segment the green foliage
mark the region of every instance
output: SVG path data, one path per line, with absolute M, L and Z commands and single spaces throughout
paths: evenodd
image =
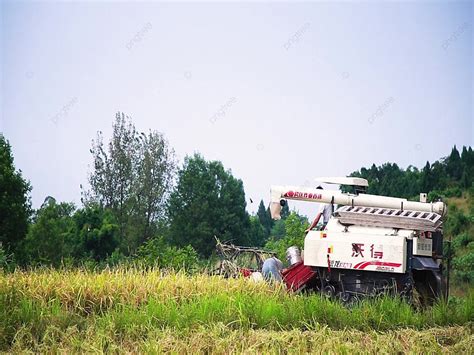
M 271 216 L 270 211 L 268 206 L 266 209 L 263 200 L 261 200 L 258 209 L 257 214 L 259 221 L 264 228 L 265 232 L 265 241 L 270 236 L 272 228 L 274 224 L 274 222 Z
M 191 245 L 201 256 L 208 257 L 215 248 L 215 236 L 224 241 L 231 241 L 235 244 L 246 245 L 250 243 L 249 236 L 250 220 L 246 209 L 245 195 L 242 181 L 233 177 L 230 171 L 225 170 L 221 162 L 215 161 L 207 161 L 196 153 L 194 156 L 185 158 L 184 166 L 178 171 L 178 183 L 170 198 L 169 205 L 169 220 L 170 224 L 169 235 L 170 242 L 180 247 Z
M 282 208 L 280 212 L 281 219 L 286 220 L 284 219 L 288 218 L 291 212 L 290 212 L 288 203 L 285 203 L 285 204 Z M 270 215 L 270 211 L 268 208 L 268 212 Z
M 281 214 L 280 212 L 281 219 L 275 221 L 271 219 L 271 217 L 269 209 L 267 209 L 267 212 L 268 216 L 272 222 L 271 227 L 268 238 L 270 236 L 272 240 L 279 240 L 285 237 L 286 233 L 286 221 L 287 219 L 290 215 L 288 204 L 286 204 L 282 207 Z M 307 217 L 304 217 L 300 216 L 300 219 L 304 220 Z
M 445 200 L 446 198 L 457 197 L 462 197 L 462 193 L 463 191 L 460 187 L 456 186 L 452 186 L 454 187 L 447 188 L 443 190 L 434 190 L 429 192 L 428 195 L 428 201 L 432 201 Z
M 117 222 L 120 248 L 123 253 L 130 254 L 144 241 L 157 233 L 157 224 L 165 218 L 166 206 L 173 180 L 176 166 L 174 152 L 162 134 L 152 130 L 147 134 L 138 132 L 130 119 L 123 114 L 117 113 L 113 128 L 113 135 L 107 149 L 103 141 L 103 134 L 99 132 L 91 150 L 94 161 L 94 169 L 90 175 L 89 180 L 92 189 L 85 194 L 87 203 L 98 203 L 106 208 L 111 210 Z
M 276 240 L 282 239 L 286 234 L 285 224 L 285 220 L 283 219 L 279 219 L 281 220 L 274 221 L 274 224 L 271 230 L 270 235 L 271 239 Z
M 10 254 L 4 249 L 2 244 L 0 242 L 0 270 L 7 270 L 11 271 L 15 269 L 16 265 L 15 261 L 14 260 L 13 254 Z
M 455 204 L 448 206 L 448 211 L 447 218 L 445 224 L 445 231 L 446 235 L 451 235 L 453 236 L 459 234 L 466 226 L 469 221 L 468 217 L 463 213 L 463 211 L 457 208 Z
M 474 197 L 471 191 L 464 193 L 464 198 L 470 208 L 468 214 L 455 204 L 448 202 L 448 214 L 445 223 L 445 238 L 452 238 L 452 243 L 450 249 L 445 246 L 445 257 L 451 257 L 453 261 L 452 264 L 453 277 L 454 281 L 460 284 L 465 283 L 470 283 L 474 282 L 474 205 Z
M 454 237 L 453 242 L 452 240 L 453 248 L 456 250 L 460 249 L 467 246 L 469 243 L 474 241 L 474 235 L 467 233 L 469 232 L 464 232 Z
M 125 256 L 119 249 L 116 249 L 105 259 L 104 264 L 108 266 L 115 267 L 120 265 L 125 266 L 129 264 L 130 264 L 130 257 Z
M 15 252 L 19 244 L 24 238 L 27 232 L 29 218 L 31 214 L 31 205 L 29 195 L 31 188 L 30 184 L 22 176 L 21 170 L 15 171 L 14 161 L 10 144 L 0 132 L 0 242 L 7 251 L 11 252 Z
M 266 230 L 264 226 L 262 225 L 258 216 L 250 216 L 250 221 L 249 240 L 249 244 L 252 246 L 264 246 L 268 238 L 268 235 Z
M 74 236 L 74 249 L 73 253 L 76 258 L 90 258 L 96 261 L 103 260 L 113 253 L 118 245 L 118 235 L 119 227 L 114 216 L 110 210 L 104 209 L 96 205 L 92 205 L 79 210 L 75 213 L 73 218 L 75 223 Z
M 74 205 L 70 203 L 56 203 L 55 199 L 49 198 L 36 213 L 23 245 L 23 264 L 27 263 L 56 266 L 71 266 L 86 262 L 91 263 L 105 260 L 117 247 L 118 226 L 112 212 L 97 205 L 90 205 L 76 211 Z
M 474 283 L 474 250 L 471 248 L 470 252 L 464 255 L 455 257 L 453 260 L 453 265 L 455 269 L 455 275 L 458 281 L 470 283 Z
M 26 261 L 33 263 L 37 263 L 56 266 L 60 266 L 62 258 L 73 255 L 73 243 L 71 240 L 71 233 L 74 229 L 74 223 L 72 216 L 75 208 L 73 204 L 67 203 L 62 203 L 58 204 L 53 200 L 37 211 L 34 218 L 34 222 L 31 226 L 25 239 L 25 245 Z
M 446 171 L 448 175 L 452 178 L 457 181 L 460 180 L 464 170 L 460 155 L 455 145 L 452 149 L 451 153 L 447 159 L 446 160 Z
M 462 195 L 462 190 L 460 187 L 456 186 L 452 187 L 451 187 L 444 190 L 444 196 L 448 198 L 453 197 L 461 197 Z
M 154 237 L 146 242 L 137 249 L 136 260 L 143 265 L 151 267 L 156 266 L 161 268 L 165 268 L 177 270 L 181 270 L 181 269 L 189 271 L 195 270 L 199 264 L 198 256 L 195 250 L 189 245 L 182 248 L 171 246 L 167 243 L 163 237 Z
M 369 168 L 363 168 L 350 174 L 350 176 L 366 178 L 369 183 L 367 192 L 371 194 L 401 197 L 410 199 L 417 198 L 420 192 L 424 192 L 431 193 L 428 198 L 432 201 L 442 197 L 460 197 L 463 188 L 471 187 L 474 180 L 474 153 L 471 148 L 463 147 L 461 157 L 455 145 L 449 156 L 431 164 L 428 161 L 422 170 L 418 170 L 416 167 L 410 166 L 405 170 L 399 168 L 397 164 L 390 163 L 386 163 L 378 167 L 374 164 Z M 342 190 L 348 192 L 348 187 Z
M 293 246 L 297 246 L 302 250 L 304 246 L 304 240 L 305 230 L 310 226 L 306 218 L 300 216 L 295 212 L 291 212 L 289 216 L 284 220 L 285 234 L 282 238 L 278 238 L 273 237 L 266 243 L 265 248 L 273 251 L 277 252 L 277 255 L 280 260 L 286 260 L 286 251 L 289 247 Z

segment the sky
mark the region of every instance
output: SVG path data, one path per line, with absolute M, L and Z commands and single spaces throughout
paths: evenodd
M 345 176 L 364 166 L 394 162 L 405 168 L 410 165 L 420 166 L 448 155 L 453 145 L 474 145 L 473 74 L 473 21 L 474 7 L 472 2 L 207 2 L 34 2 L 2 1 L 0 6 L 0 130 L 11 143 L 16 166 L 31 183 L 33 207 L 38 208 L 47 195 L 80 205 L 80 183 L 86 187 L 92 161 L 91 142 L 101 130 L 109 138 L 117 111 L 130 115 L 139 131 L 155 130 L 163 133 L 181 161 L 188 155 L 199 152 L 208 160 L 218 160 L 244 183 L 249 212 L 256 211 L 260 198 L 269 203 L 271 185 L 313 185 L 317 176 Z M 318 210 L 312 203 L 294 202 L 290 206 L 309 216 Z

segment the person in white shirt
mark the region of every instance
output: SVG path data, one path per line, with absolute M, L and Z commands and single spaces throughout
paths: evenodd
M 321 203 L 319 211 L 316 217 L 311 225 L 306 231 L 307 232 L 315 228 L 319 222 L 321 218 L 323 219 L 322 224 L 321 230 L 324 230 L 332 214 L 336 207 L 332 204 Z M 324 189 L 320 186 L 318 186 L 317 189 Z

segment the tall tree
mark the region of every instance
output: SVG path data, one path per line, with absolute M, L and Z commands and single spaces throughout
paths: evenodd
M 422 169 L 421 176 L 421 190 L 425 192 L 428 192 L 432 190 L 433 186 L 433 180 L 431 168 L 430 164 L 427 160 L 425 167 Z
M 464 188 L 468 188 L 471 187 L 474 182 L 474 152 L 473 152 L 471 147 L 465 147 L 464 145 L 461 156 L 461 160 L 463 165 L 463 173 L 461 179 L 461 183 Z
M 446 159 L 446 170 L 449 176 L 455 180 L 459 180 L 461 178 L 463 170 L 461 159 L 461 157 L 458 150 L 457 149 L 455 145 L 452 149 L 451 153 Z
M 89 179 L 91 190 L 87 195 L 87 203 L 96 202 L 105 207 L 111 209 L 117 220 L 122 251 L 131 253 L 144 241 L 150 238 L 153 234 L 157 224 L 165 215 L 165 206 L 172 184 L 176 166 L 174 152 L 162 134 L 151 130 L 148 134 L 138 132 L 130 119 L 122 113 L 117 113 L 113 128 L 113 134 L 109 144 L 105 148 L 102 132 L 99 132 L 97 138 L 93 143 L 91 151 L 94 161 L 94 168 L 90 175 Z
M 231 241 L 236 244 L 245 245 L 249 243 L 249 216 L 245 209 L 246 207 L 245 195 L 242 181 L 233 177 L 230 171 L 225 170 L 221 162 L 217 161 L 207 161 L 197 153 L 185 159 L 183 167 L 179 170 L 177 186 L 171 195 L 169 203 L 170 241 L 179 246 L 191 245 L 201 256 L 209 256 L 215 247 L 214 235 L 223 241 Z
M 280 213 L 281 219 L 285 220 L 285 219 L 289 217 L 290 213 L 290 211 L 288 203 L 286 203 L 282 208 Z
M 141 134 L 141 142 L 137 170 L 137 179 L 134 192 L 136 200 L 136 206 L 142 231 L 143 239 L 147 240 L 154 234 L 156 226 L 154 222 L 163 220 L 166 215 L 166 210 L 165 206 L 171 192 L 174 176 L 175 178 L 176 162 L 174 156 L 174 152 L 162 134 L 150 131 L 147 135 Z
M 269 208 L 266 208 L 264 204 L 263 200 L 261 200 L 258 208 L 257 215 L 258 218 L 262 226 L 264 227 L 267 239 L 273 226 L 273 220 L 272 220 Z
M 28 225 L 29 217 L 31 213 L 31 204 L 29 196 L 31 189 L 29 182 L 25 180 L 22 176 L 21 170 L 16 171 L 10 144 L 5 138 L 3 134 L 0 134 L 0 242 L 7 251 L 14 253 L 20 242 L 26 236 Z
M 268 238 L 268 235 L 266 230 L 264 226 L 262 225 L 258 216 L 250 216 L 250 220 L 249 241 L 249 245 L 252 246 L 263 246 L 266 242 Z

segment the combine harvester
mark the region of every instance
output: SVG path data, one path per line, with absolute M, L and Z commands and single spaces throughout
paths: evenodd
M 428 303 L 444 295 L 446 288 L 446 281 L 443 275 L 443 244 L 442 223 L 447 211 L 444 202 L 426 203 L 426 194 L 420 194 L 420 202 L 409 201 L 405 199 L 364 194 L 368 185 L 367 180 L 359 178 L 320 178 L 319 182 L 352 186 L 354 193 L 349 193 L 294 186 L 271 186 L 271 209 L 272 219 L 279 219 L 281 208 L 290 200 L 303 201 L 330 204 L 333 212 L 327 225 L 307 231 L 304 243 L 304 261 L 296 262 L 283 272 L 283 278 L 288 287 L 296 291 L 304 289 L 312 289 L 332 298 L 338 298 L 347 304 L 364 297 L 385 294 L 399 295 L 411 299 L 415 290 L 423 303 Z M 342 207 L 336 208 L 336 204 Z

